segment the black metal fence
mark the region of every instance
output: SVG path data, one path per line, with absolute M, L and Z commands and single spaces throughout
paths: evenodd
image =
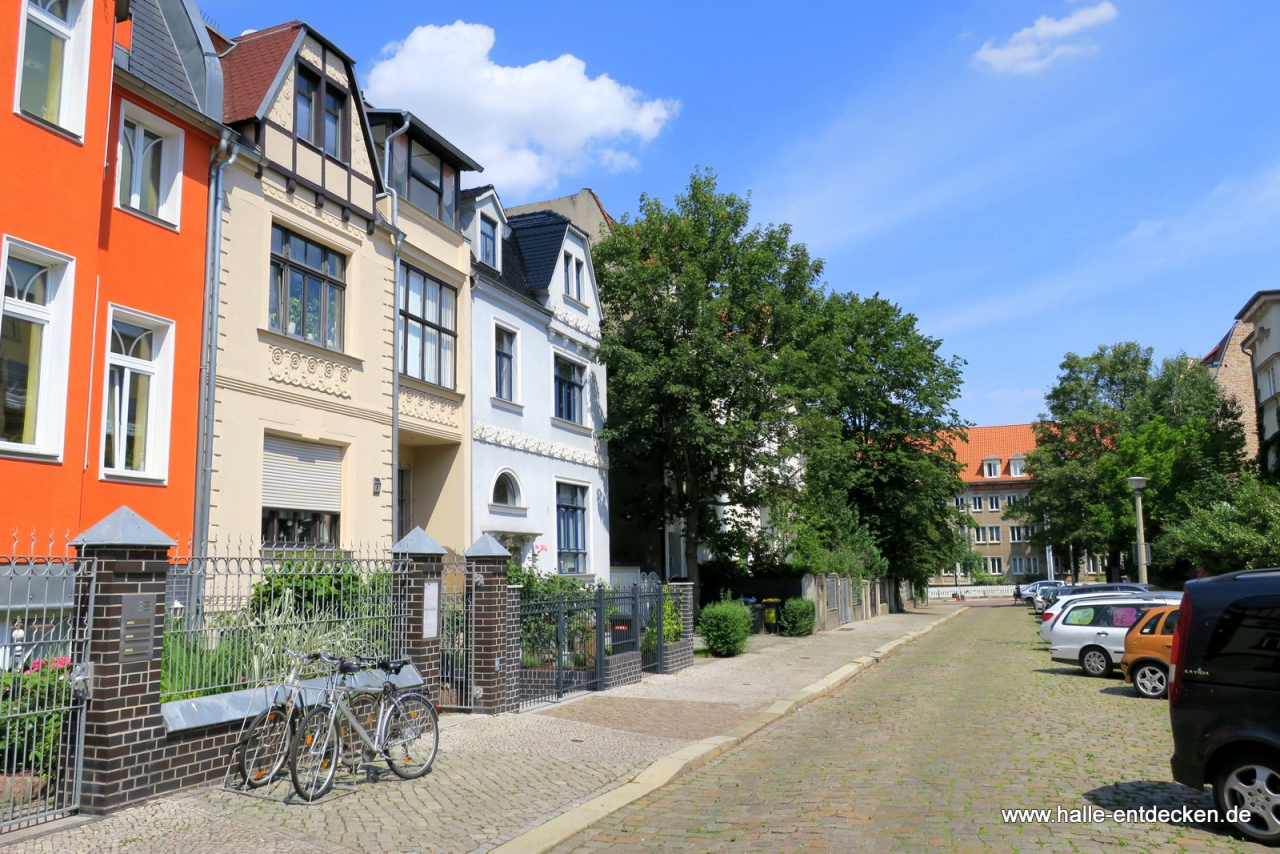
M 673 594 L 667 593 L 667 620 L 659 619 L 665 589 L 655 579 L 615 590 L 602 585 L 552 597 L 521 601 L 521 655 L 520 708 L 558 701 L 584 691 L 605 689 L 609 661 L 620 661 L 620 656 L 639 655 L 639 670 L 657 673 L 663 672 L 668 644 L 682 634 L 681 605 Z

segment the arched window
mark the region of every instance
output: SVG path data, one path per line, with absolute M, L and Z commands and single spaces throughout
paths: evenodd
M 494 484 L 492 499 L 492 503 L 496 505 L 519 506 L 519 489 L 514 477 L 508 473 L 504 472 L 499 475 Z

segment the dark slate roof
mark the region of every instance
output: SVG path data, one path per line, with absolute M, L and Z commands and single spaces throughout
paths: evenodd
M 182 103 L 198 110 L 201 108 L 167 22 L 157 0 L 132 0 L 130 8 L 132 20 L 132 39 L 129 54 L 129 71 L 145 82 L 163 91 Z
M 407 113 L 411 128 L 410 132 L 420 143 L 424 142 L 438 153 L 443 155 L 446 161 L 461 171 L 470 171 L 483 172 L 483 167 L 412 113 Z M 400 116 L 408 111 L 373 108 L 366 108 L 366 112 L 371 122 L 384 122 L 398 125 Z
M 292 21 L 234 39 L 234 46 L 221 57 L 224 82 L 223 122 L 231 124 L 255 118 L 264 99 L 297 41 L 304 26 L 301 21 Z
M 568 218 L 551 211 L 539 211 L 508 217 L 508 223 L 519 240 L 529 289 L 535 292 L 548 290 L 557 268 L 561 251 L 570 222 Z

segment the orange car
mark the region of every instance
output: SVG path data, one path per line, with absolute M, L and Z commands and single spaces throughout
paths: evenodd
M 1142 620 L 1131 628 L 1126 636 L 1121 667 L 1125 682 L 1133 684 L 1135 691 L 1142 698 L 1159 699 L 1167 696 L 1169 664 L 1174 632 L 1178 617 L 1179 605 L 1172 605 L 1153 609 L 1147 612 Z

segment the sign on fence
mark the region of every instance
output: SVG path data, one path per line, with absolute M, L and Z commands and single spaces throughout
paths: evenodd
M 438 630 L 439 598 L 439 589 L 440 585 L 438 581 L 428 581 L 424 583 L 423 639 L 437 638 Z

